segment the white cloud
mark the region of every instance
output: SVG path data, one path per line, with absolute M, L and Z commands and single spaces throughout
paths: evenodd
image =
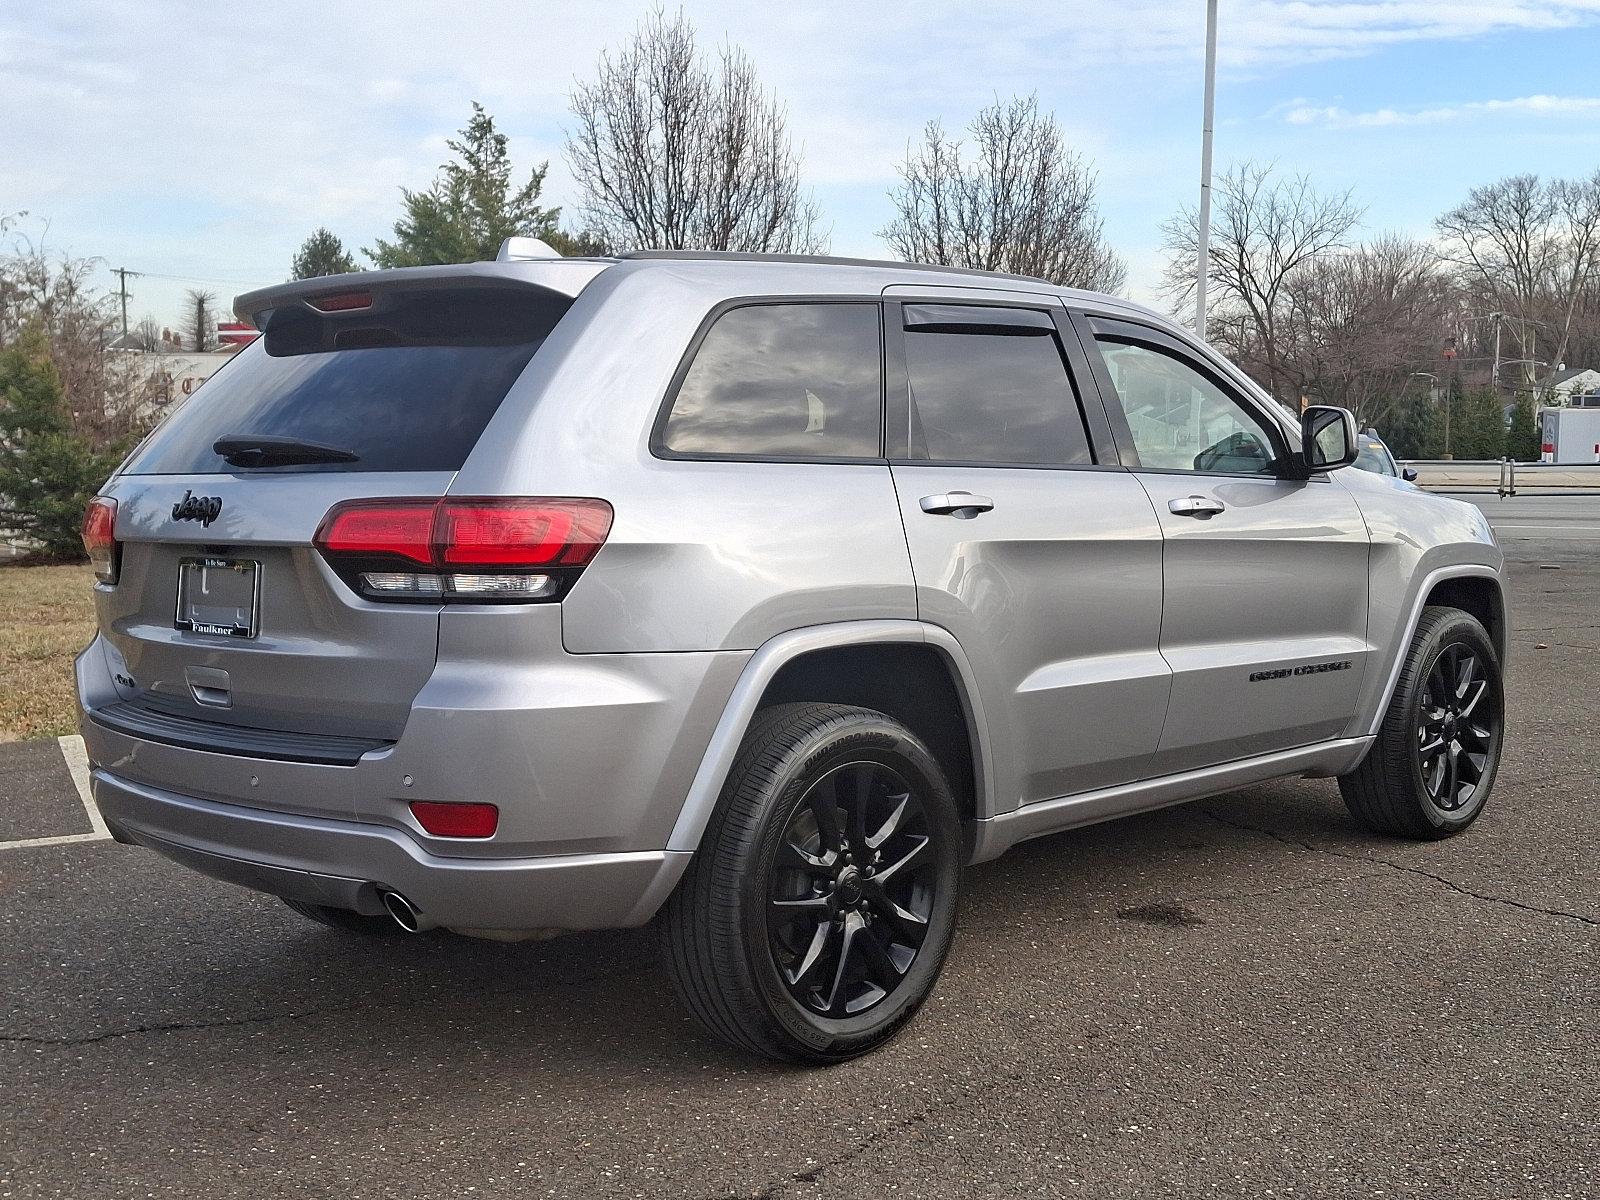
M 247 18 L 198 21 L 184 0 L 55 0 L 0 9 L 0 127 L 6 130 L 0 213 L 24 209 L 51 217 L 60 244 L 153 272 L 267 279 L 281 276 L 296 245 L 313 227 L 326 224 L 353 246 L 369 245 L 396 216 L 399 186 L 424 187 L 446 155 L 441 140 L 464 123 L 470 98 L 494 113 L 521 168 L 549 159 L 548 201 L 571 206 L 575 198 L 560 150 L 573 80 L 589 76 L 602 49 L 622 43 L 652 0 L 596 4 L 589 0 L 387 0 L 382 5 L 285 0 L 250 10 Z M 889 214 L 883 195 L 909 140 L 934 116 L 954 132 L 994 96 L 1037 90 L 1098 168 L 1108 209 L 1137 212 L 1141 229 L 1151 208 L 1169 211 L 1190 191 L 1192 132 L 1150 119 L 1165 103 L 1187 106 L 1198 84 L 1204 7 L 1195 0 L 990 0 L 927 0 L 915 6 L 840 0 L 781 5 L 735 0 L 682 0 L 706 44 L 730 40 L 750 53 L 765 83 L 784 101 L 812 183 L 853 206 L 831 214 L 838 245 L 866 251 Z M 1600 23 L 1600 0 L 1231 0 L 1222 6 L 1221 59 L 1231 79 L 1289 73 L 1304 63 L 1374 54 L 1400 43 L 1479 38 Z M 1287 110 L 1299 124 L 1336 121 L 1307 100 Z M 152 282 L 139 303 L 167 304 Z
M 1448 106 L 1408 109 L 1383 108 L 1355 113 L 1339 106 L 1318 106 L 1299 101 L 1282 113 L 1282 120 L 1294 125 L 1317 125 L 1346 128 L 1432 125 L 1494 115 L 1517 115 L 1595 117 L 1600 116 L 1600 97 L 1570 97 L 1539 94 L 1516 98 L 1469 102 Z

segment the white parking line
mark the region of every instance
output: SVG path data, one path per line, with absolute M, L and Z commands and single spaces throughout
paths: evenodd
M 92 832 L 5 841 L 0 841 L 0 851 L 15 849 L 53 846 L 110 839 L 110 834 L 94 802 L 90 786 L 88 760 L 81 735 L 70 735 L 57 738 L 59 748 L 91 826 Z
M 79 734 L 58 737 L 58 744 L 94 834 L 109 839 L 110 834 L 93 799 L 90 781 L 89 765 L 84 740 Z

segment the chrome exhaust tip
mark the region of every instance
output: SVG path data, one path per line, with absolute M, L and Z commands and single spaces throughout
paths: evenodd
M 437 923 L 425 916 L 401 894 L 391 891 L 381 892 L 381 900 L 390 917 L 404 930 L 409 933 L 421 933 L 435 928 Z

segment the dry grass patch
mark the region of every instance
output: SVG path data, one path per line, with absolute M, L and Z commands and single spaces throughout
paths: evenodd
M 45 566 L 0 566 L 0 742 L 73 733 L 76 722 L 72 660 L 93 637 L 95 619 L 92 596 L 93 576 L 88 565 L 53 565 Z

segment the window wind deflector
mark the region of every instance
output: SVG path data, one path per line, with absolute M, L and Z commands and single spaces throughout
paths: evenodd
M 283 436 L 238 434 L 221 437 L 213 443 L 212 450 L 232 466 L 247 468 L 320 463 L 351 463 L 359 461 L 359 456 L 347 450 L 321 443 Z
M 1054 333 L 1054 324 L 1049 314 L 1037 310 L 997 306 L 966 306 L 943 304 L 905 304 L 902 309 L 904 330 L 909 333 L 979 334 L 994 336 L 1047 336 Z

